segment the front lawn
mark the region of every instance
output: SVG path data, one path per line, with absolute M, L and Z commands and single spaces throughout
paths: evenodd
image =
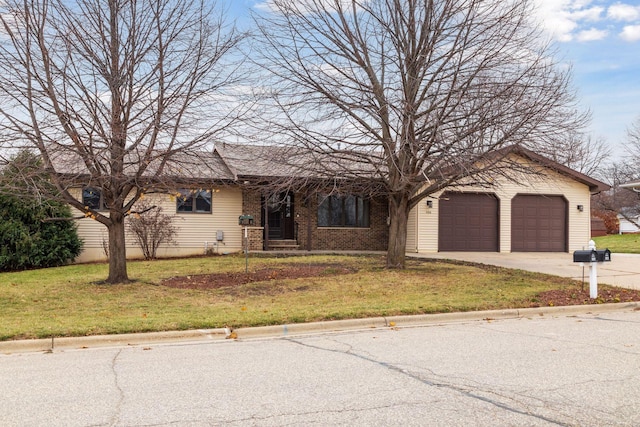
M 640 234 L 618 234 L 616 235 L 610 235 L 593 238 L 598 249 L 603 249 L 608 248 L 613 253 L 640 253 Z
M 253 326 L 363 317 L 478 310 L 581 303 L 585 302 L 580 283 L 557 277 L 495 267 L 410 259 L 406 271 L 385 270 L 382 256 L 331 256 L 257 257 L 250 260 L 250 276 L 244 273 L 244 257 L 234 256 L 129 262 L 129 275 L 135 282 L 121 285 L 106 285 L 99 282 L 107 276 L 107 264 L 90 264 L 12 273 L 0 273 L 0 340 L 169 330 Z M 638 300 L 640 294 L 601 285 L 600 292 L 608 298 L 594 302 Z

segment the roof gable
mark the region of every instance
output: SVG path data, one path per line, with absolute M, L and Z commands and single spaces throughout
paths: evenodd
M 540 155 L 528 149 L 518 146 L 513 146 L 505 149 L 508 153 L 512 153 L 539 164 L 544 167 L 553 170 L 558 173 L 574 180 L 588 186 L 591 193 L 595 194 L 612 188 L 607 184 L 574 170 L 566 166 L 556 162 L 546 157 Z

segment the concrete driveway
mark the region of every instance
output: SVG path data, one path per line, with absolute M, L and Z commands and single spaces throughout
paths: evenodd
M 589 267 L 588 263 L 583 268 L 580 263 L 573 263 L 573 253 L 505 253 L 483 252 L 439 252 L 437 253 L 408 253 L 407 256 L 422 258 L 445 259 L 459 260 L 543 273 L 580 280 L 584 277 L 585 282 L 589 283 Z M 597 263 L 598 283 L 613 285 L 633 289 L 640 289 L 640 254 L 621 254 L 613 253 L 611 262 Z

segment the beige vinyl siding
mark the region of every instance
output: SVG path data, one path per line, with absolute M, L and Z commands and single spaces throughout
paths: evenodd
M 418 237 L 417 235 L 419 231 L 418 228 L 418 212 L 416 209 L 412 209 L 408 217 L 407 229 L 406 252 L 410 252 L 413 253 L 418 252 Z
M 161 246 L 156 254 L 160 257 L 171 257 L 204 254 L 206 250 L 212 253 L 228 253 L 240 251 L 242 247 L 242 233 L 241 228 L 238 224 L 238 217 L 242 212 L 242 194 L 240 188 L 226 187 L 219 187 L 212 190 L 212 213 L 176 213 L 176 195 L 166 194 L 146 194 L 145 201 L 162 208 L 164 214 L 172 216 L 172 221 L 177 230 L 174 242 Z M 78 234 L 84 243 L 83 251 L 75 262 L 83 262 L 100 261 L 106 259 L 104 245 L 108 240 L 107 228 L 97 221 L 90 218 L 83 218 L 78 220 Z M 132 235 L 126 232 L 127 259 L 142 258 L 142 253 Z M 222 231 L 224 238 L 221 242 L 217 241 L 216 236 L 218 231 Z M 74 195 L 81 198 L 81 190 L 78 189 Z M 83 214 L 79 211 L 75 210 L 76 217 Z
M 522 174 L 511 181 L 501 176 L 491 188 L 471 187 L 449 188 L 445 191 L 477 192 L 492 193 L 498 197 L 500 211 L 499 228 L 499 246 L 501 252 L 511 252 L 511 201 L 517 194 L 562 196 L 567 200 L 568 218 L 568 252 L 579 250 L 587 246 L 591 235 L 590 224 L 590 192 L 588 186 L 549 169 L 543 169 L 540 174 Z M 426 201 L 422 202 L 412 210 L 411 215 L 417 217 L 417 223 L 413 229 L 417 228 L 417 252 L 438 252 L 438 202 L 437 198 L 442 192 L 433 195 L 433 209 L 426 208 Z M 411 246 L 407 245 L 407 251 L 415 252 L 416 245 L 413 241 Z M 581 213 L 577 208 L 578 204 L 585 206 Z
M 242 249 L 242 231 L 238 223 L 238 218 L 242 213 L 242 194 L 239 188 L 221 187 L 214 190 L 212 194 L 212 213 L 176 213 L 175 198 L 170 202 L 172 206 L 167 206 L 166 210 L 171 209 L 176 218 L 175 223 L 179 231 L 175 239 L 179 248 L 190 253 L 203 253 L 206 247 L 214 252 L 221 253 L 235 252 Z M 216 235 L 218 231 L 223 231 L 224 238 L 222 242 L 217 242 Z
M 415 236 L 413 246 L 407 248 L 407 252 L 437 252 L 438 250 L 438 202 L 437 198 L 442 192 L 434 193 L 428 200 L 432 200 L 432 208 L 427 207 L 426 199 L 422 200 L 417 206 L 411 210 L 410 217 L 416 217 L 416 224 L 414 230 Z
M 433 204 L 431 208 L 427 207 L 427 199 L 422 200 L 418 205 L 411 210 L 410 216 L 416 216 L 416 225 L 417 229 L 416 233 L 417 243 L 417 248 L 412 248 L 411 252 L 438 252 L 438 214 L 439 202 L 438 198 L 442 192 L 438 192 L 433 194 L 428 200 L 432 200 Z

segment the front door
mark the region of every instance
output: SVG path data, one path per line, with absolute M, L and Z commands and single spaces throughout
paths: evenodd
M 268 223 L 268 238 L 271 240 L 280 240 L 295 239 L 294 232 L 295 227 L 294 214 L 294 205 L 293 194 L 288 192 L 282 192 L 270 196 L 264 201 L 263 201 Z

